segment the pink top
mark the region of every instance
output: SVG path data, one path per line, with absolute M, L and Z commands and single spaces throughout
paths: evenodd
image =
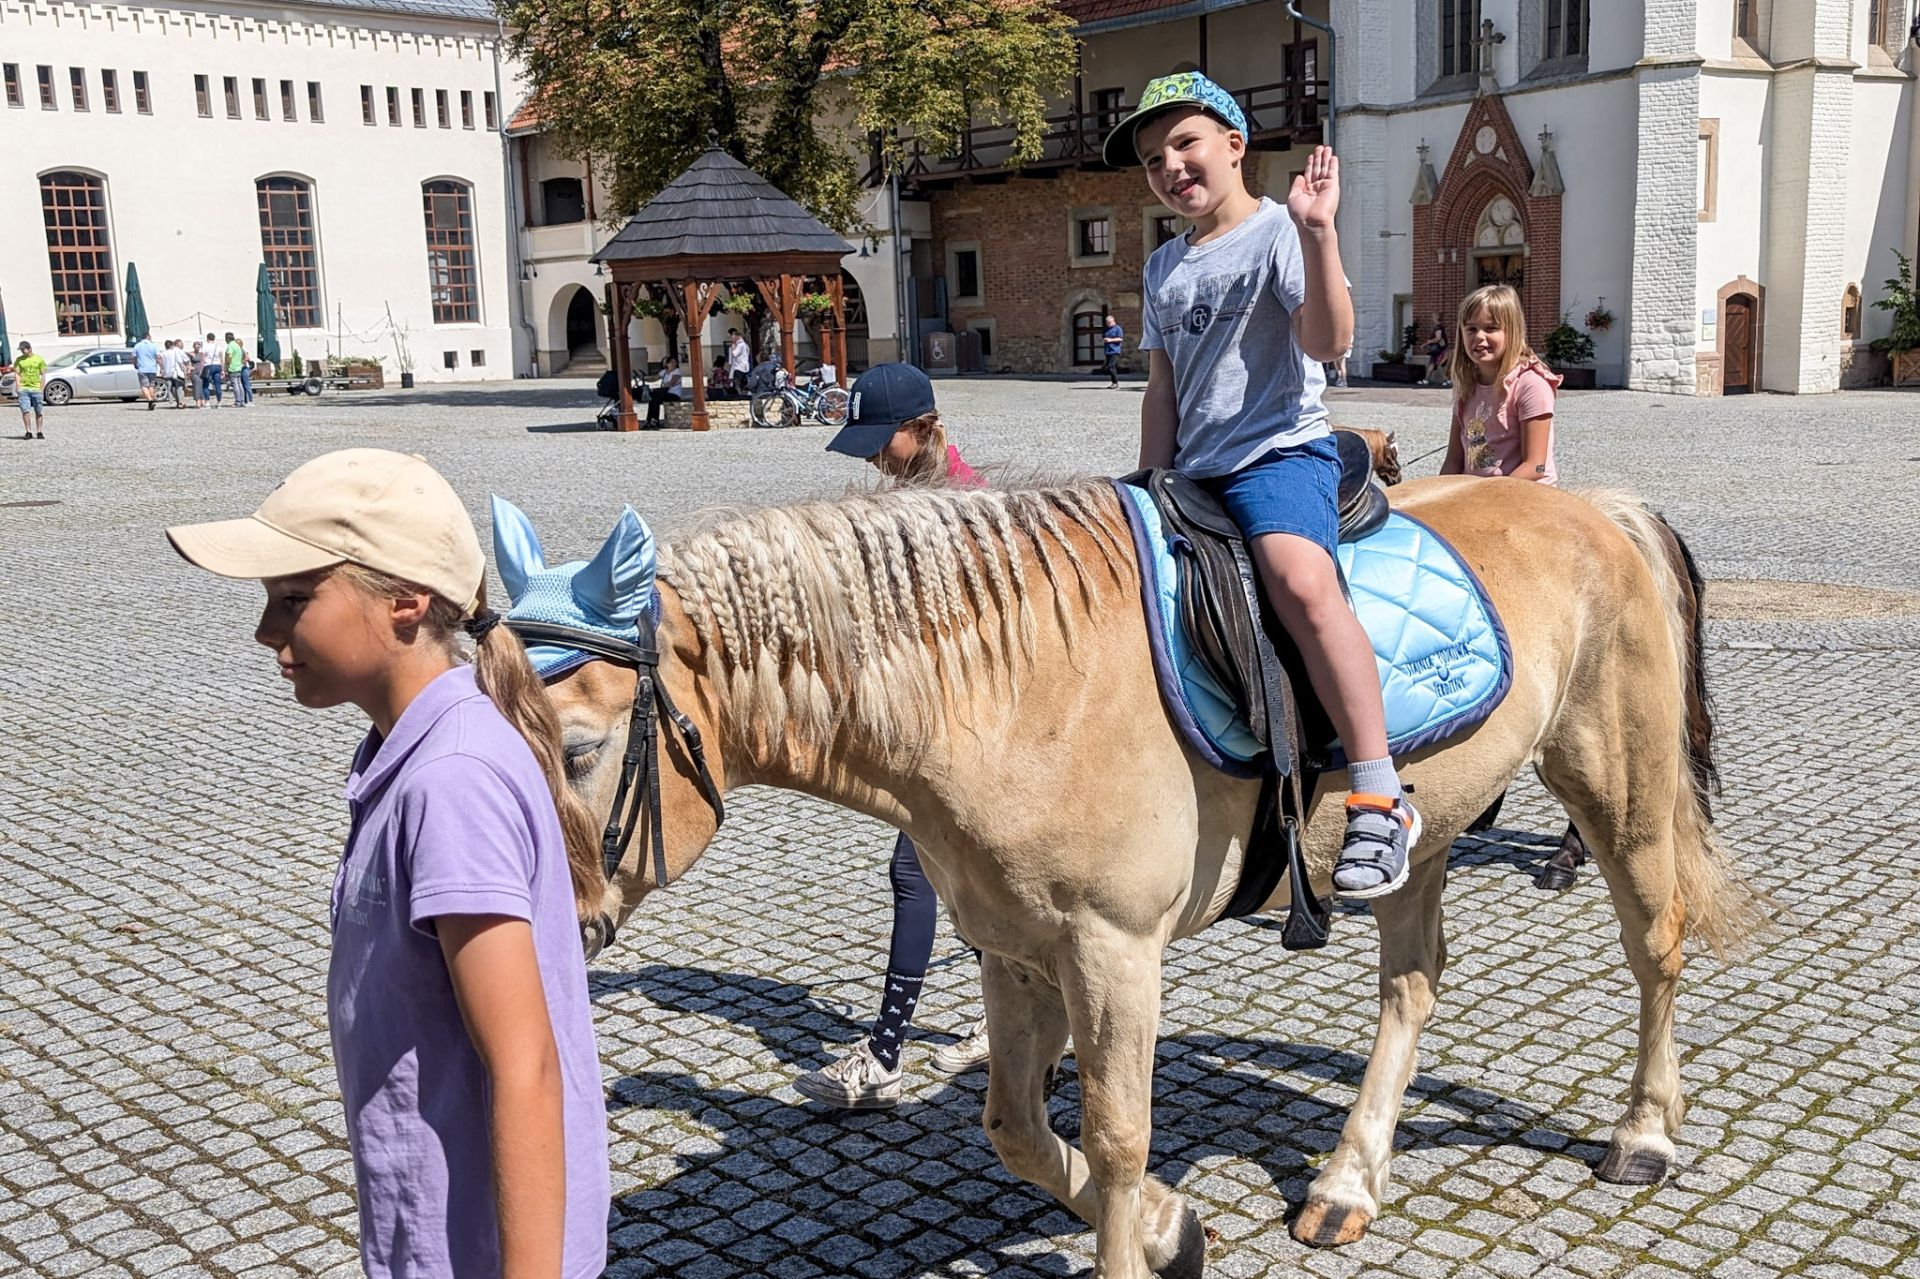
M 947 448 L 947 482 L 953 486 L 970 488 L 985 487 L 985 483 L 972 468 L 963 461 L 956 446 L 949 444 Z
M 1536 360 L 1516 367 L 1500 386 L 1476 385 L 1464 399 L 1455 402 L 1453 430 L 1462 442 L 1466 474 L 1491 477 L 1515 474 L 1525 459 L 1524 422 L 1554 415 L 1555 390 L 1563 379 Z M 1543 483 L 1557 485 L 1557 472 L 1553 458 L 1551 423 Z

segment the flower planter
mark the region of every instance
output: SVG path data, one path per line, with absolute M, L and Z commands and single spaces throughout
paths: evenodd
M 1557 367 L 1553 370 L 1562 377 L 1561 389 L 1572 390 L 1596 389 L 1597 384 L 1597 371 L 1590 367 Z
M 1371 375 L 1372 379 L 1381 382 L 1413 385 L 1423 381 L 1426 369 L 1422 366 L 1405 362 L 1393 362 L 1377 361 L 1372 366 Z
M 1890 356 L 1893 386 L 1920 385 L 1920 349 L 1911 349 L 1890 352 Z
M 413 372 L 402 372 L 400 381 L 401 389 L 413 389 L 415 384 Z

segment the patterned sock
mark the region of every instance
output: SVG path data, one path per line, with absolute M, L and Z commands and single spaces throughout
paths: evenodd
M 890 1072 L 897 1069 L 905 1032 L 909 1025 L 923 985 L 923 978 L 903 976 L 889 972 L 886 976 L 881 1010 L 870 1033 L 869 1046 L 876 1059 Z
M 1390 799 L 1398 799 L 1403 793 L 1400 780 L 1390 757 L 1376 760 L 1353 762 L 1350 767 L 1351 790 L 1355 793 L 1378 795 Z

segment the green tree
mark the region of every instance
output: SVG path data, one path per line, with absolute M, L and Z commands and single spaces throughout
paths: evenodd
M 856 140 L 879 130 L 892 148 L 899 133 L 916 135 L 940 150 L 954 145 L 974 114 L 1012 128 L 1016 159 L 1038 155 L 1048 96 L 1069 82 L 1075 58 L 1069 19 L 1049 0 L 497 0 L 512 30 L 512 48 L 528 73 L 542 126 L 568 156 L 591 157 L 611 192 L 609 217 L 626 217 L 677 175 L 713 139 L 840 233 L 863 229 Z

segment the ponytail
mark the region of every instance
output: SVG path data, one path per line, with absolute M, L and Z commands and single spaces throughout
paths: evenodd
M 457 656 L 457 634 L 464 632 L 474 641 L 476 683 L 528 745 L 548 785 L 563 834 L 576 903 L 582 912 L 597 912 L 606 884 L 592 817 L 566 780 L 564 745 L 558 716 L 516 633 L 502 623 L 501 615 L 487 608 L 483 582 L 471 619 L 460 606 L 434 594 L 422 629 Z M 375 598 L 395 598 L 423 593 L 425 588 L 348 561 L 333 571 Z
M 936 409 L 902 424 L 902 429 L 926 432 L 900 478 L 907 483 L 920 484 L 942 484 L 946 482 L 949 468 L 946 429 Z
M 542 680 L 533 669 L 520 638 L 486 604 L 483 583 L 470 632 L 474 638 L 476 684 L 527 743 L 548 784 L 563 833 L 576 902 L 583 910 L 598 911 L 605 884 L 592 820 L 584 804 L 567 781 L 564 745 L 559 720 Z

